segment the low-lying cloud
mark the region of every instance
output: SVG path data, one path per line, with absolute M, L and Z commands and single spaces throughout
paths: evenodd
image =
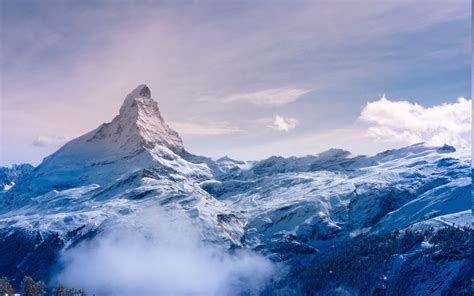
M 151 211 L 147 213 L 141 213 L 132 218 L 134 222 L 130 223 L 129 217 L 126 225 L 135 225 L 131 227 L 116 225 L 107 229 L 104 234 L 67 252 L 63 258 L 65 267 L 57 279 L 68 286 L 84 289 L 89 293 L 99 295 L 236 295 L 247 292 L 256 293 L 270 277 L 273 271 L 273 265 L 265 258 L 250 251 L 236 251 L 231 253 L 227 250 L 210 243 L 204 243 L 201 239 L 201 232 L 185 215 L 176 219 L 175 213 L 171 216 L 161 211 Z
M 359 119 L 370 124 L 368 131 L 368 135 L 378 140 L 407 142 L 409 144 L 424 142 L 434 145 L 438 145 L 449 144 L 461 149 L 470 147 L 471 143 L 470 137 L 471 127 L 471 101 L 460 97 L 456 103 L 447 103 L 430 107 L 424 107 L 416 103 L 405 101 L 392 101 L 383 96 L 380 100 L 368 103 L 361 113 Z

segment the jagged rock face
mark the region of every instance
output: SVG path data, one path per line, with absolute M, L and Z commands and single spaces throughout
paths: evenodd
M 120 109 L 119 115 L 113 119 L 111 123 L 106 123 L 97 128 L 87 140 L 90 145 L 99 144 L 106 145 L 111 151 L 116 150 L 120 150 L 123 154 L 136 152 L 146 148 L 150 150 L 158 146 L 163 146 L 178 154 L 184 151 L 182 140 L 179 135 L 166 124 L 162 117 L 158 107 L 158 103 L 151 98 L 151 93 L 149 89 L 146 85 L 140 85 L 127 96 Z
M 120 109 L 120 114 L 109 125 L 116 129 L 110 132 L 120 133 L 125 129 L 123 137 L 127 139 L 127 144 L 133 141 L 137 141 L 137 144 L 147 149 L 152 149 L 158 145 L 164 146 L 178 154 L 182 153 L 184 148 L 181 137 L 165 123 L 158 108 L 158 103 L 151 98 L 151 90 L 145 85 L 139 86 L 127 96 L 123 104 Z M 99 130 L 98 133 L 107 133 L 106 131 Z M 108 133 L 112 137 L 116 138 L 112 133 Z M 133 138 L 138 136 L 138 140 Z

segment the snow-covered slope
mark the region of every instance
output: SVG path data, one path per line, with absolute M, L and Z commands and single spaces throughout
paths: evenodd
M 7 191 L 0 193 L 0 253 L 10 252 L 8 257 L 0 255 L 0 271 L 15 276 L 28 272 L 44 277 L 50 275 L 55 264 L 57 253 L 99 233 L 105 226 L 126 224 L 141 229 L 128 217 L 144 209 L 159 207 L 176 217 L 189 217 L 202 231 L 202 239 L 225 247 L 238 246 L 256 249 L 278 262 L 299 254 L 310 254 L 323 251 L 336 244 L 361 235 L 371 233 L 381 235 L 393 230 L 420 229 L 426 226 L 437 227 L 469 219 L 471 204 L 471 173 L 469 156 L 461 155 L 451 146 L 433 147 L 423 144 L 383 152 L 374 156 L 353 156 L 349 151 L 332 149 L 317 155 L 285 158 L 276 156 L 260 161 L 239 161 L 225 157 L 215 160 L 187 152 L 179 135 L 165 123 L 148 87 L 141 84 L 127 96 L 117 116 L 109 123 L 103 124 L 96 129 L 67 143 Z M 28 261 L 31 254 L 41 254 L 47 259 L 41 268 Z M 16 250 L 14 242 L 23 242 L 23 248 Z
M 384 232 L 394 230 L 401 230 L 413 224 L 440 216 L 465 211 L 471 207 L 470 188 L 471 183 L 469 159 L 456 154 L 455 149 L 449 146 L 431 147 L 424 144 L 419 144 L 400 149 L 387 151 L 371 157 L 360 156 L 351 157 L 349 153 L 339 150 L 331 150 L 318 156 L 309 156 L 301 158 L 284 158 L 274 157 L 256 163 L 249 170 L 241 170 L 236 178 L 229 180 L 219 180 L 206 182 L 203 187 L 230 207 L 243 214 L 247 222 L 244 243 L 250 246 L 267 246 L 277 242 L 290 240 L 317 248 L 367 232 Z
M 0 167 L 0 191 L 8 190 L 12 187 L 22 178 L 28 174 L 33 170 L 33 166 L 29 164 L 18 164 L 20 165 L 15 165 Z

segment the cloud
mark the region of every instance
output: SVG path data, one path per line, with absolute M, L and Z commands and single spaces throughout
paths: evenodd
M 302 96 L 312 90 L 308 90 L 297 88 L 283 87 L 285 88 L 276 88 L 263 90 L 254 92 L 244 93 L 228 96 L 220 97 L 220 98 L 209 96 L 205 97 L 201 97 L 200 100 L 207 101 L 218 101 L 226 103 L 239 102 L 244 102 L 251 103 L 258 106 L 279 106 L 288 104 L 297 100 Z
M 471 126 L 471 101 L 460 97 L 456 103 L 447 103 L 430 107 L 424 107 L 416 103 L 405 101 L 391 101 L 384 96 L 380 100 L 368 103 L 361 112 L 359 119 L 372 125 L 368 128 L 368 135 L 378 140 L 385 141 L 396 141 L 405 142 L 409 144 L 420 142 L 424 142 L 434 145 L 440 145 L 447 144 L 452 145 L 458 148 L 469 148 L 471 142 L 470 138 Z
M 38 136 L 33 140 L 32 145 L 38 147 L 49 147 L 53 146 L 55 147 L 59 146 L 63 144 L 67 141 L 68 138 L 64 136 L 58 135 L 42 135 Z
M 177 130 L 179 134 L 188 135 L 220 135 L 233 134 L 238 133 L 242 131 L 241 129 L 237 127 L 232 125 L 228 122 L 209 122 L 203 123 L 181 122 L 170 122 L 170 126 Z
M 283 131 L 287 132 L 292 129 L 296 127 L 298 124 L 298 120 L 294 118 L 286 118 L 279 115 L 276 115 L 273 122 L 272 127 L 275 129 L 279 131 Z
M 190 218 L 175 211 L 171 214 L 158 209 L 150 209 L 127 216 L 127 224 L 111 226 L 90 242 L 83 243 L 65 253 L 62 258 L 65 268 L 56 279 L 68 286 L 84 289 L 88 294 L 105 295 L 227 295 L 256 294 L 269 279 L 273 272 L 273 265 L 267 258 L 250 251 L 236 251 L 231 254 L 228 250 L 202 241 L 203 233 Z

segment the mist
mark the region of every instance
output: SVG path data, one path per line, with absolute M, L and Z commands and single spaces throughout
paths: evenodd
M 126 219 L 133 219 L 133 227 L 128 227 L 121 223 L 107 226 L 104 232 L 97 236 L 91 241 L 83 242 L 76 247 L 65 252 L 61 259 L 64 268 L 55 279 L 67 286 L 85 290 L 88 294 L 103 295 L 238 295 L 244 293 L 256 294 L 271 277 L 274 271 L 274 266 L 267 258 L 248 250 L 239 250 L 231 252 L 215 243 L 203 241 L 203 231 L 185 215 L 170 215 L 159 210 L 153 209 L 127 216 Z

